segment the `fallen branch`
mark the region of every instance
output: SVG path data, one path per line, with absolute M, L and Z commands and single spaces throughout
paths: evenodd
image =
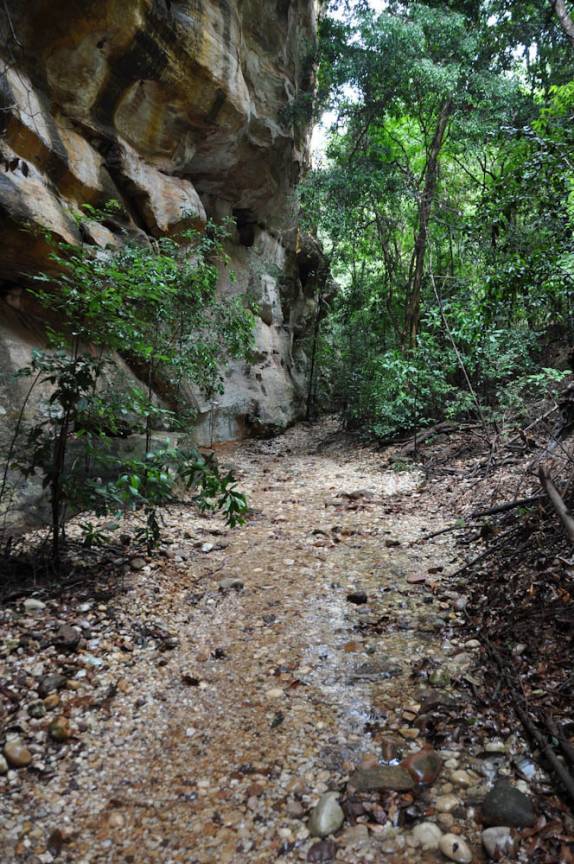
M 507 541 L 512 538 L 516 531 L 516 526 L 513 526 L 499 541 L 491 546 L 482 553 L 461 567 L 453 573 L 449 575 L 449 580 L 459 576 L 497 551 L 506 544 Z
M 537 495 L 509 502 L 480 511 L 476 511 L 469 515 L 468 519 L 473 520 L 487 516 L 499 514 L 521 506 L 526 506 L 544 500 L 544 496 L 540 495 Z
M 416 452 L 420 444 L 437 434 L 445 434 L 457 431 L 460 427 L 446 421 L 444 421 L 430 427 L 425 430 L 418 432 L 401 447 L 402 455 L 407 455 Z
M 429 540 L 434 538 L 456 530 L 463 530 L 474 526 L 471 522 L 467 522 L 462 519 L 456 523 L 440 530 L 427 534 L 414 541 L 412 545 Z
M 438 531 L 425 535 L 413 543 L 419 543 L 456 530 L 462 530 L 473 526 L 474 521 L 487 516 L 500 514 L 521 506 L 525 506 L 545 500 L 545 496 L 541 495 L 536 495 L 495 506 L 485 510 L 472 512 L 468 517 L 463 517 L 455 523 Z
M 539 472 L 540 481 L 562 523 L 569 540 L 574 544 L 574 519 L 571 514 L 563 499 L 543 465 L 540 465 Z
M 513 444 L 523 439 L 523 436 L 535 426 L 542 422 L 558 410 L 558 406 L 556 404 L 555 406 L 539 417 L 532 422 L 506 443 L 504 446 L 509 447 Z
M 563 729 L 551 716 L 547 716 L 544 721 L 552 736 L 558 740 L 561 749 L 567 759 L 574 768 L 574 747 L 570 742 L 566 736 Z
M 574 778 L 558 757 L 547 739 L 534 724 L 521 704 L 523 697 L 517 690 L 508 671 L 507 665 L 503 660 L 500 654 L 489 639 L 483 637 L 488 649 L 498 666 L 512 697 L 515 710 L 526 731 L 536 743 L 558 777 L 572 800 L 574 801 Z

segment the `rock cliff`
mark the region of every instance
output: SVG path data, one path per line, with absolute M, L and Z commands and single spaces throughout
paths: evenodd
M 205 405 L 197 393 L 198 438 L 232 439 L 256 428 L 281 428 L 301 413 L 308 364 L 302 344 L 315 313 L 317 288 L 312 250 L 299 248 L 295 187 L 307 157 L 309 125 L 305 110 L 313 85 L 316 15 L 316 0 L 28 0 L 6 0 L 0 13 L 2 68 L 0 85 L 0 420 L 9 426 L 23 396 L 10 373 L 26 363 L 33 346 L 43 344 L 43 320 L 26 291 L 30 274 L 47 268 L 49 250 L 40 233 L 30 233 L 30 225 L 50 230 L 58 239 L 104 246 L 120 242 L 126 233 L 145 232 L 153 237 L 173 232 L 190 219 L 197 224 L 229 217 L 236 226 L 227 248 L 234 281 L 222 273 L 221 292 L 249 292 L 260 303 L 255 361 L 250 365 L 237 364 L 227 371 L 225 393 L 217 405 Z M 124 221 L 78 225 L 71 214 L 84 203 L 100 206 L 116 198 L 128 214 Z

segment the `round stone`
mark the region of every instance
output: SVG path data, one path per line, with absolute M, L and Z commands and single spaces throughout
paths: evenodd
M 510 827 L 498 826 L 486 829 L 482 832 L 481 837 L 483 845 L 489 857 L 494 860 L 498 860 L 513 852 L 514 844 Z
M 473 857 L 472 852 L 466 841 L 458 835 L 452 834 L 444 834 L 439 843 L 439 849 L 448 859 L 459 864 L 471 864 Z
M 71 737 L 71 731 L 69 721 L 65 716 L 58 716 L 50 724 L 48 729 L 50 737 L 55 741 L 62 742 Z
M 438 849 L 442 834 L 440 828 L 432 822 L 424 822 L 417 825 L 413 828 L 412 834 L 417 846 L 421 846 L 423 850 L 433 851 Z
M 267 699 L 272 699 L 270 700 L 279 699 L 284 696 L 284 691 L 279 688 L 275 688 L 267 691 L 266 695 Z
M 30 717 L 34 719 L 40 719 L 45 716 L 47 709 L 43 702 L 35 702 L 29 705 L 27 710 Z
M 23 606 L 26 613 L 32 613 L 41 611 L 46 608 L 46 604 L 39 600 L 35 598 L 29 598 L 24 601 Z
M 9 765 L 13 768 L 21 768 L 26 767 L 32 763 L 32 754 L 19 740 L 9 740 L 4 747 L 4 755 Z
M 446 794 L 438 797 L 435 803 L 435 809 L 440 813 L 449 813 L 456 808 L 460 804 L 459 799 L 454 796 L 450 794 Z
M 334 792 L 330 792 L 323 795 L 311 814 L 309 821 L 309 831 L 312 836 L 319 837 L 326 837 L 336 832 L 342 825 L 344 821 L 344 813 L 338 801 L 338 793 Z
M 61 700 L 58 693 L 54 692 L 47 696 L 43 701 L 45 707 L 47 711 L 52 710 L 60 705 Z

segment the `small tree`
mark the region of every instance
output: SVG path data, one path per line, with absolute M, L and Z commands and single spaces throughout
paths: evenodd
M 12 465 L 26 476 L 40 472 L 50 493 L 52 555 L 56 561 L 60 558 L 62 533 L 67 511 L 92 508 L 101 513 L 124 507 L 145 508 L 148 545 L 156 543 L 160 534 L 155 507 L 171 499 L 176 478 L 205 488 L 205 502 L 225 510 L 231 523 L 237 522 L 246 506 L 230 475 L 221 478 L 214 463 L 203 460 L 195 450 L 183 451 L 167 446 L 152 454 L 151 443 L 154 420 L 177 427 L 177 413 L 154 404 L 154 387 L 163 380 L 172 395 L 185 380 L 195 384 L 208 396 L 222 388 L 221 365 L 232 357 L 246 356 L 252 344 L 253 315 L 237 301 L 221 300 L 216 296 L 218 265 L 224 261 L 222 229 L 211 224 L 203 234 L 188 231 L 176 240 L 165 238 L 146 245 L 129 244 L 117 251 L 95 251 L 88 247 L 59 246 L 50 256 L 59 269 L 57 277 L 40 274 L 34 278 L 41 284 L 34 294 L 60 325 L 49 330 L 49 350 L 34 352 L 32 363 L 18 373 L 49 385 L 48 416 L 29 427 L 26 454 Z M 125 432 L 125 416 L 143 417 L 146 439 L 144 459 L 126 462 L 111 451 L 110 440 Z M 120 401 L 108 381 L 117 369 L 117 353 L 145 374 L 146 388 L 133 388 L 124 395 L 131 411 L 119 410 Z M 84 459 L 68 462 L 70 441 L 84 441 Z M 104 484 L 97 476 L 104 469 L 114 480 Z

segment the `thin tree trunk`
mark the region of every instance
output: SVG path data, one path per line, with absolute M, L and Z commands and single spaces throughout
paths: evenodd
M 574 21 L 568 12 L 564 0 L 550 0 L 551 4 L 558 19 L 565 33 L 574 48 Z
M 420 306 L 423 276 L 430 218 L 437 184 L 439 159 L 449 119 L 452 112 L 452 102 L 449 98 L 442 104 L 425 169 L 424 185 L 419 208 L 418 225 L 414 248 L 410 266 L 409 285 L 404 333 L 404 342 L 409 347 L 415 346 L 420 316 Z
M 321 310 L 322 296 L 320 291 L 317 302 L 315 317 L 311 357 L 308 393 L 307 397 L 306 420 L 309 421 L 312 419 L 314 378 L 315 376 L 316 361 L 321 319 Z
M 59 563 L 60 555 L 60 533 L 62 526 L 63 494 L 63 475 L 65 467 L 66 454 L 71 416 L 71 411 L 67 408 L 62 419 L 62 424 L 56 442 L 53 460 L 53 475 L 51 487 L 52 540 L 52 557 L 55 563 Z

